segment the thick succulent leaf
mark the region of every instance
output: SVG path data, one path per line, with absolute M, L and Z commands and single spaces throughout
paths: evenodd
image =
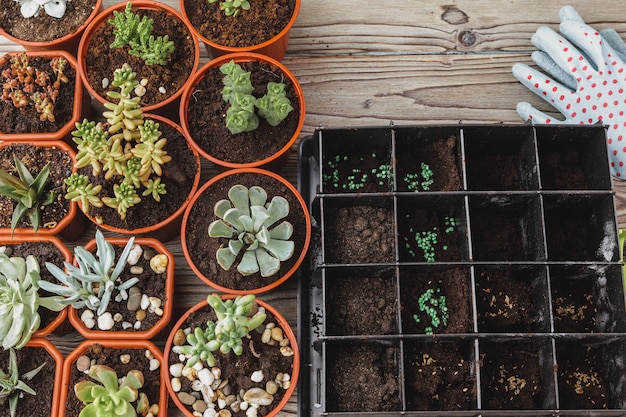
M 267 220 L 270 216 L 266 208 L 262 206 L 255 205 L 250 207 L 251 212 L 251 216 L 254 222 L 252 228 L 253 231 L 258 232 L 263 226 Z
M 9 349 L 10 347 L 21 348 L 27 341 L 22 338 L 23 332 L 26 326 L 26 322 L 23 316 L 25 313 L 24 304 L 18 304 L 13 306 L 11 326 L 2 341 L 2 345 L 4 349 Z
M 247 232 L 254 232 L 254 221 L 251 216 L 245 215 L 241 215 L 238 220 L 243 227 L 243 229 Z
M 31 186 L 35 181 L 33 177 L 26 167 L 18 157 L 14 155 L 14 161 L 17 173 L 20 179 L 25 183 Z M 49 174 L 49 162 L 47 166 Z
M 221 220 L 216 220 L 211 223 L 208 228 L 208 233 L 210 237 L 224 237 L 229 238 L 233 236 L 236 232 L 232 227 Z
M 21 4 L 20 11 L 22 15 L 24 18 L 28 18 L 32 17 L 36 15 L 40 7 L 35 1 L 26 1 Z
M 223 218 L 226 211 L 232 208 L 233 208 L 229 200 L 224 199 L 217 202 L 214 207 L 214 213 L 217 217 L 222 218 Z
M 76 395 L 79 400 L 85 403 L 89 403 L 93 402 L 95 398 L 94 393 L 98 393 L 98 389 L 94 392 L 94 389 L 99 388 L 103 388 L 94 382 L 86 380 L 82 380 L 74 385 L 74 390 Z M 102 392 L 102 390 L 99 391 Z
M 260 248 L 255 251 L 258 262 L 260 268 L 261 276 L 266 277 L 272 276 L 278 272 L 280 268 L 280 261 L 276 258 L 267 253 L 264 249 Z
M 228 244 L 229 249 L 233 255 L 238 255 L 242 248 L 243 250 L 244 245 L 240 240 L 232 239 L 231 239 Z
M 292 236 L 294 228 L 291 223 L 287 221 L 283 221 L 272 229 L 270 232 L 270 237 L 274 239 L 283 240 L 288 240 Z
M 21 220 L 28 211 L 30 209 L 21 203 L 16 205 L 13 211 L 11 222 L 11 226 L 12 230 L 16 228 Z
M 104 271 L 108 272 L 113 265 L 115 261 L 115 251 L 113 247 L 110 243 L 106 241 L 103 234 L 100 230 L 96 230 L 96 243 L 97 247 L 96 251 L 96 255 L 99 262 L 102 266 Z M 96 261 L 91 264 L 95 270 Z
M 243 256 L 237 268 L 238 272 L 242 274 L 243 276 L 247 276 L 255 273 L 259 271 L 259 266 L 257 262 L 257 259 L 255 255 L 255 251 L 246 251 Z
M 123 251 L 120 256 L 114 269 L 110 276 L 112 280 L 117 279 L 120 275 L 125 267 L 127 263 L 128 258 L 133 247 L 135 238 L 131 237 L 128 241 Z
M 107 366 L 103 365 L 95 365 L 90 368 L 89 376 L 98 381 L 110 392 L 116 392 L 118 389 L 118 378 L 115 371 L 111 368 Z
M 223 218 L 225 222 L 231 225 L 236 229 L 240 231 L 246 230 L 239 220 L 243 213 L 237 208 L 233 208 L 226 211 Z
M 289 214 L 289 205 L 288 201 L 284 198 L 280 196 L 275 196 L 269 204 L 267 208 L 269 215 L 269 217 L 264 224 L 268 228 L 279 220 L 285 217 Z
M 65 1 L 61 1 L 53 0 L 54 1 L 47 2 L 44 6 L 46 13 L 51 16 L 59 19 L 63 17 L 65 13 L 66 9 L 66 5 Z
M 262 247 L 266 245 L 270 242 L 270 234 L 267 228 L 263 227 L 255 236 L 256 239 L 260 246 Z
M 11 259 L 3 253 L 0 257 L 0 274 L 6 277 L 14 277 L 18 275 L 22 267 L 20 266 L 21 262 L 26 262 L 20 258 Z
M 236 260 L 236 256 L 232 254 L 229 248 L 219 248 L 216 253 L 216 258 L 219 265 L 225 270 L 229 270 L 235 261 Z
M 266 249 L 270 253 L 281 261 L 285 261 L 292 257 L 295 249 L 295 245 L 293 241 L 288 241 L 271 239 L 267 244 L 263 244 L 262 247 Z
M 37 232 L 39 227 L 41 223 L 41 212 L 37 206 L 36 208 L 29 211 L 28 214 L 29 219 L 35 233 L 36 232 Z
M 49 161 L 39 173 L 35 179 L 29 182 L 29 180 L 22 175 L 28 175 L 32 179 L 30 172 L 23 166 L 23 172 L 19 170 L 20 176 L 24 181 L 30 184 L 30 188 L 35 190 L 36 195 L 40 195 L 43 191 L 45 187 L 50 171 L 50 163 Z
M 229 190 L 228 195 L 235 208 L 240 209 L 241 213 L 250 216 L 249 207 L 249 200 L 248 189 L 244 186 L 239 184 L 235 185 Z
M 249 190 L 249 194 L 250 206 L 262 206 L 264 207 L 267 201 L 267 195 L 266 191 L 262 188 L 258 186 L 252 186 Z

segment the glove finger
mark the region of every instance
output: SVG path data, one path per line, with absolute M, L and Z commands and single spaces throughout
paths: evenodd
M 556 119 L 537 109 L 529 103 L 525 102 L 518 102 L 516 109 L 518 114 L 521 118 L 534 124 L 538 124 L 563 123 L 563 121 Z
M 626 62 L 626 44 L 617 33 L 614 29 L 609 28 L 607 29 L 600 30 L 600 33 L 605 40 L 614 50 L 622 61 Z
M 574 92 L 577 88 L 576 80 L 572 77 L 570 73 L 565 72 L 561 67 L 559 67 L 549 55 L 542 51 L 536 51 L 532 53 L 531 57 L 536 64 L 545 72 L 549 74 L 552 78 L 560 82 Z
M 560 32 L 578 48 L 586 57 L 593 67 L 597 70 L 607 61 L 612 49 L 609 45 L 604 42 L 602 37 L 598 31 L 586 24 L 579 21 L 569 21 L 565 20 L 560 25 Z
M 587 60 L 573 44 L 550 28 L 545 26 L 538 28 L 531 38 L 531 42 L 541 51 L 545 52 L 561 69 L 567 73 L 571 74 L 575 77 L 583 71 L 583 68 L 589 69 L 589 64 Z
M 525 86 L 557 109 L 561 113 L 565 114 L 567 104 L 570 97 L 571 99 L 572 91 L 557 81 L 553 80 L 542 73 L 524 64 L 517 63 L 512 66 L 513 75 Z

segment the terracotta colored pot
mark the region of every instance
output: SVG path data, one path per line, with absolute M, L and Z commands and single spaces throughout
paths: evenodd
M 85 226 L 85 220 L 76 203 L 70 201 L 67 215 L 63 218 L 53 227 L 42 227 L 41 225 L 35 234 L 32 228 L 17 227 L 13 233 L 10 227 L 0 227 L 0 235 L 10 235 L 14 233 L 20 235 L 53 236 L 60 236 L 69 241 L 75 240 L 83 233 Z M 70 156 L 73 166 L 76 162 L 76 153 L 69 145 L 61 141 L 46 141 L 42 142 L 35 142 L 34 146 L 52 148 L 57 148 L 65 152 Z M 13 144 L 20 144 L 29 145 L 20 141 L 9 141 L 0 143 L 0 149 Z
M 165 327 L 169 324 L 174 304 L 174 283 L 175 273 L 174 256 L 160 241 L 150 238 L 136 238 L 134 243 L 142 246 L 154 248 L 157 253 L 165 254 L 169 260 L 166 271 L 165 296 L 162 306 L 163 314 L 159 320 L 150 328 L 144 331 L 112 331 L 93 329 L 88 329 L 80 317 L 78 311 L 74 308 L 70 308 L 68 314 L 70 322 L 79 333 L 88 339 L 108 339 L 125 340 L 152 339 Z M 115 246 L 125 246 L 129 238 L 107 238 L 106 240 Z M 93 252 L 96 248 L 96 242 L 93 238 L 83 247 L 87 250 Z M 111 299 L 111 303 L 116 302 Z
M 291 149 L 303 128 L 306 112 L 303 91 L 296 77 L 289 69 L 279 62 L 269 57 L 252 53 L 239 53 L 224 55 L 212 60 L 199 69 L 186 87 L 181 98 L 180 111 L 180 117 L 181 125 L 192 146 L 197 150 L 199 154 L 222 169 L 249 168 L 262 168 L 277 171 L 287 162 Z M 287 143 L 276 153 L 264 159 L 248 163 L 235 163 L 221 160 L 213 156 L 210 149 L 204 149 L 198 145 L 189 129 L 188 114 L 188 108 L 193 96 L 196 85 L 204 78 L 206 72 L 232 60 L 237 63 L 258 61 L 278 67 L 283 74 L 290 80 L 297 94 L 300 111 L 297 128 Z
M 259 294 L 270 291 L 278 286 L 295 274 L 306 257 L 311 237 L 311 223 L 307 206 L 302 197 L 295 187 L 285 179 L 276 173 L 259 169 L 252 168 L 250 169 L 243 169 L 226 171 L 214 177 L 202 186 L 193 197 L 184 215 L 181 230 L 181 241 L 183 253 L 190 267 L 195 274 L 206 283 L 218 291 L 228 293 L 240 295 L 247 294 Z M 212 193 L 212 186 L 221 180 L 230 176 L 239 174 L 251 174 L 269 177 L 280 183 L 289 189 L 299 203 L 303 213 L 306 230 L 304 242 L 301 248 L 296 247 L 294 255 L 296 260 L 292 267 L 283 275 L 266 285 L 259 288 L 248 289 L 232 288 L 227 288 L 217 283 L 199 269 L 190 253 L 190 248 L 187 241 L 187 237 L 191 212 L 195 203 L 206 193 Z M 253 181 L 244 184 L 248 187 L 255 185 Z M 215 215 L 211 213 L 204 213 L 211 218 Z M 222 198 L 227 199 L 226 191 L 225 190 Z M 215 258 L 215 252 L 207 255 Z M 268 201 L 274 196 L 268 196 Z M 219 271 L 212 274 L 217 275 Z M 208 232 L 206 238 L 209 239 Z
M 77 359 L 87 352 L 94 344 L 99 344 L 106 348 L 119 349 L 134 349 L 149 350 L 154 358 L 160 361 L 160 386 L 158 403 L 159 411 L 157 417 L 165 417 L 167 414 L 167 390 L 163 381 L 164 377 L 163 358 L 162 352 L 151 342 L 147 340 L 114 340 L 99 339 L 95 340 L 87 340 L 82 342 L 66 357 L 63 368 L 61 390 L 60 395 L 59 416 L 66 416 L 66 402 L 69 395 L 69 391 L 75 388 L 70 386 L 71 382 L 72 367 L 76 366 Z
M 58 50 L 51 50 L 49 51 L 41 51 L 27 52 L 26 54 L 31 57 L 38 57 L 49 58 L 62 57 L 67 60 L 76 73 L 74 88 L 73 108 L 72 117 L 63 127 L 56 131 L 51 132 L 33 133 L 28 132 L 18 133 L 4 133 L 0 130 L 0 140 L 4 141 L 8 140 L 34 143 L 38 142 L 54 140 L 66 140 L 69 144 L 70 140 L 70 133 L 75 127 L 76 122 L 80 121 L 85 115 L 89 113 L 89 100 L 84 91 L 76 59 L 66 51 Z M 12 52 L 0 57 L 0 65 L 4 65 L 7 57 L 24 53 L 25 52 Z
M 293 366 L 291 371 L 290 386 L 286 389 L 283 397 L 276 407 L 263 417 L 272 417 L 278 414 L 284 407 L 292 396 L 297 385 L 300 367 L 300 353 L 295 335 L 289 324 L 282 314 L 266 302 L 257 298 L 256 303 L 267 311 L 272 313 L 280 328 L 282 328 L 284 334 L 290 341 L 290 346 L 294 352 L 293 359 Z M 182 413 L 188 417 L 194 417 L 194 414 L 180 401 L 173 388 L 169 374 L 170 363 L 169 362 L 169 356 L 174 344 L 173 340 L 177 330 L 185 327 L 185 323 L 189 316 L 194 313 L 201 310 L 208 310 L 211 308 L 205 300 L 188 309 L 176 323 L 172 329 L 166 342 L 163 355 L 165 362 L 162 367 L 165 371 L 164 380 L 170 397 Z M 221 299 L 235 298 L 234 294 L 223 294 Z M 219 349 L 214 355 L 220 355 Z M 229 354 L 234 355 L 231 351 Z
M 88 92 L 103 108 L 103 104 L 107 102 L 107 98 L 98 94 L 90 84 L 86 72 L 86 57 L 89 44 L 95 31 L 113 17 L 113 11 L 123 11 L 128 2 L 122 2 L 113 5 L 98 14 L 86 29 L 84 35 L 80 41 L 77 58 L 80 76 Z M 134 8 L 153 10 L 164 10 L 169 14 L 174 16 L 184 23 L 193 39 L 195 46 L 195 54 L 193 58 L 194 63 L 192 73 L 196 71 L 200 58 L 200 53 L 197 39 L 191 25 L 183 18 L 179 12 L 166 4 L 157 1 L 143 0 L 133 0 L 131 2 Z M 184 86 L 175 93 L 163 101 L 155 104 L 143 107 L 144 112 L 158 112 L 169 115 L 171 113 L 175 114 Z M 191 80 L 187 80 L 186 86 Z
M 156 224 L 133 229 L 128 229 L 120 228 L 104 223 L 100 223 L 89 213 L 85 214 L 87 218 L 99 227 L 106 230 L 120 234 L 137 236 L 150 237 L 163 241 L 167 241 L 179 234 L 183 214 L 191 198 L 198 188 L 200 179 L 200 158 L 197 150 L 190 145 L 189 147 L 195 157 L 198 169 L 194 178 L 191 189 L 184 203 L 173 213 L 168 217 Z M 161 124 L 166 124 L 176 129 L 182 135 L 186 137 L 181 127 L 165 117 L 153 114 L 144 114 L 144 118 L 148 119 L 153 119 Z
M 55 362 L 54 389 L 51 401 L 51 410 L 50 417 L 62 416 L 62 414 L 58 414 L 58 410 L 60 405 L 60 400 L 62 388 L 62 381 L 64 361 L 64 357 L 56 347 L 48 340 L 44 338 L 32 338 L 26 345 L 26 347 L 45 349 L 48 354 L 52 357 Z M 18 402 L 18 411 L 19 409 L 19 400 Z M 36 375 L 34 379 L 38 379 Z M 29 411 L 33 412 L 36 410 L 31 410 Z
M 204 36 L 194 27 L 189 23 L 197 37 L 204 43 L 208 53 L 213 58 L 227 54 L 245 52 L 252 52 L 262 54 L 271 57 L 276 60 L 281 61 L 285 55 L 288 45 L 290 31 L 295 22 L 299 12 L 301 0 L 295 0 L 295 8 L 292 16 L 285 28 L 272 38 L 259 44 L 246 47 L 233 47 L 221 45 L 208 39 Z M 184 19 L 188 22 L 190 22 L 185 6 L 185 0 L 180 0 L 180 6 Z
M 9 34 L 0 27 L 0 34 L 13 42 L 20 44 L 26 51 L 64 50 L 75 56 L 77 51 L 80 40 L 85 29 L 88 25 L 102 9 L 102 0 L 97 0 L 97 1 L 92 12 L 84 22 L 74 32 L 54 40 L 48 41 L 30 41 L 17 38 Z

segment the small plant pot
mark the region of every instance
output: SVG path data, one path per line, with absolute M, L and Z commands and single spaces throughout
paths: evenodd
M 156 417 L 165 417 L 167 413 L 167 391 L 163 382 L 164 366 L 162 353 L 152 342 L 145 340 L 113 340 L 97 339 L 83 341 L 66 357 L 64 365 L 60 399 L 59 416 L 70 417 L 77 417 L 84 406 L 78 399 L 74 392 L 74 385 L 81 380 L 92 380 L 83 369 L 88 370 L 91 362 L 113 368 L 119 377 L 124 376 L 131 370 L 141 370 L 144 376 L 144 385 L 139 392 L 145 392 L 151 406 L 158 406 L 158 411 L 152 414 Z
M 113 26 L 107 23 L 113 16 L 113 12 L 123 12 L 128 2 L 118 3 L 100 12 L 86 30 L 78 48 L 78 64 L 80 75 L 86 89 L 101 110 L 107 99 L 106 92 L 116 88 L 109 82 L 103 80 L 112 80 L 114 71 L 127 62 L 137 74 L 137 80 L 147 79 L 146 92 L 142 97 L 140 104 L 145 112 L 154 112 L 169 116 L 176 116 L 180 96 L 199 63 L 200 55 L 198 42 L 191 27 L 182 18 L 179 12 L 164 3 L 146 0 L 131 1 L 135 13 L 141 16 L 148 16 L 154 19 L 154 37 L 168 35 L 170 40 L 175 42 L 176 50 L 167 65 L 145 65 L 141 58 L 128 54 L 128 46 L 111 50 L 108 46 L 114 41 Z M 96 46 L 95 39 L 100 40 Z
M 286 356 L 282 353 L 278 342 L 273 346 L 264 343 L 260 332 L 250 331 L 251 338 L 244 341 L 244 351 L 241 356 L 236 356 L 233 352 L 223 355 L 218 350 L 214 353 L 216 364 L 221 370 L 221 375 L 213 381 L 221 380 L 221 387 L 216 390 L 218 396 L 223 394 L 224 385 L 228 385 L 233 395 L 238 396 L 240 389 L 247 390 L 253 388 L 266 390 L 268 382 L 278 385 L 270 403 L 259 406 L 257 414 L 267 417 L 276 416 L 285 406 L 291 397 L 298 382 L 300 366 L 300 354 L 295 335 L 285 318 L 273 307 L 266 302 L 257 298 L 255 302 L 266 311 L 267 317 L 264 324 L 272 323 L 282 329 L 282 338 L 290 342 L 284 346 L 290 347 L 292 355 Z M 172 370 L 181 363 L 178 354 L 173 351 L 184 342 L 184 329 L 205 325 L 207 320 L 215 320 L 215 314 L 206 299 L 187 310 L 175 324 L 167 340 L 164 351 L 165 364 L 164 369 L 169 371 L 165 381 L 169 395 L 179 410 L 187 417 L 195 417 L 194 409 L 200 404 L 186 403 L 192 398 L 197 399 L 186 392 L 191 387 L 191 381 L 183 375 L 172 374 Z M 257 382 L 250 381 L 250 375 L 255 371 L 263 371 L 264 380 Z M 245 410 L 234 410 L 227 406 L 233 417 L 242 417 L 246 415 Z M 279 370 L 270 368 L 274 359 L 265 359 L 263 354 L 275 359 L 281 366 Z M 181 388 L 175 391 L 172 379 L 178 379 L 174 385 L 181 381 Z M 282 382 L 275 381 L 277 373 L 288 376 L 280 378 Z M 222 299 L 233 298 L 232 294 L 222 295 Z M 232 361 L 236 362 L 235 369 L 228 367 Z M 226 372 L 230 368 L 235 374 Z M 234 400 L 240 402 L 241 398 Z M 182 342 L 179 337 L 183 336 Z
M 74 150 L 64 142 L 58 141 L 50 141 L 30 143 L 6 141 L 0 144 L 0 161 L 7 166 L 3 168 L 13 175 L 17 175 L 15 169 L 13 160 L 15 156 L 19 157 L 28 169 L 36 175 L 44 167 L 47 162 L 51 161 L 51 173 L 48 179 L 50 190 L 56 192 L 56 199 L 54 203 L 42 209 L 42 220 L 36 236 L 61 236 L 65 239 L 72 241 L 77 239 L 84 230 L 84 217 L 76 204 L 65 199 L 65 185 L 64 180 L 72 173 L 74 164 L 76 160 Z M 3 214 L 0 224 L 0 235 L 9 235 L 13 233 L 23 235 L 33 234 L 34 232 L 29 220 L 25 216 L 12 233 L 11 224 L 12 209 Z M 8 196 L 0 198 L 9 201 Z M 13 208 L 13 203 L 7 203 Z
M 9 120 L 3 120 L 0 124 L 0 140 L 20 141 L 30 143 L 39 143 L 43 141 L 60 140 L 71 141 L 70 134 L 76 123 L 89 113 L 89 101 L 78 73 L 78 65 L 75 58 L 66 51 L 56 50 L 49 51 L 13 52 L 0 57 L 0 69 L 4 68 L 12 57 L 26 53 L 29 58 L 29 64 L 36 65 L 39 70 L 49 72 L 50 79 L 54 79 L 54 75 L 48 64 L 52 58 L 61 57 L 67 61 L 71 69 L 66 71 L 68 83 L 61 83 L 58 96 L 55 101 L 54 121 L 41 121 L 40 114 L 36 111 L 33 103 L 20 109 L 15 108 L 12 102 L 0 101 L 0 107 L 8 108 L 2 112 L 11 115 Z M 0 77 L 3 82 L 5 77 Z
M 162 243 L 155 239 L 149 238 L 136 238 L 134 244 L 142 247 L 143 251 L 136 266 L 142 267 L 142 272 L 134 273 L 130 272 L 131 265 L 127 265 L 120 277 L 127 279 L 133 275 L 141 280 L 134 286 L 140 289 L 139 296 L 132 295 L 129 289 L 127 299 L 122 298 L 119 302 L 115 300 L 117 293 L 113 294 L 109 305 L 111 309 L 107 310 L 115 322 L 112 329 L 106 330 L 100 330 L 98 317 L 92 316 L 93 326 L 89 328 L 82 316 L 87 309 L 78 310 L 74 308 L 70 308 L 68 313 L 70 322 L 86 339 L 108 339 L 125 340 L 152 339 L 164 329 L 168 324 L 172 315 L 174 299 L 174 283 L 175 273 L 174 256 Z M 151 269 L 150 261 L 143 256 L 151 251 L 167 256 L 168 261 L 165 273 L 156 273 Z M 106 238 L 116 249 L 117 256 L 128 242 L 128 238 Z M 96 242 L 94 238 L 84 246 L 86 250 L 93 252 L 96 248 Z M 115 314 L 116 310 L 122 317 L 119 321 L 115 321 Z M 136 299 L 134 306 L 130 307 L 131 297 Z M 139 320 L 139 314 L 143 319 Z
M 305 117 L 305 102 L 302 90 L 294 74 L 281 63 L 269 57 L 251 53 L 239 53 L 221 56 L 207 63 L 196 72 L 187 86 L 181 98 L 180 115 L 181 125 L 190 142 L 200 155 L 216 165 L 222 170 L 238 168 L 264 168 L 277 172 L 287 161 L 293 144 L 298 138 L 303 126 Z M 231 60 L 241 65 L 245 71 L 251 72 L 251 80 L 256 89 L 253 93 L 258 98 L 267 92 L 264 86 L 270 81 L 286 83 L 286 94 L 294 108 L 284 120 L 274 127 L 261 118 L 258 129 L 232 135 L 226 126 L 224 115 L 230 106 L 221 97 L 223 75 L 218 68 Z
M 279 175 L 272 172 L 258 169 L 243 169 L 228 171 L 215 176 L 199 189 L 192 199 L 184 215 L 181 230 L 181 242 L 184 255 L 191 268 L 198 277 L 213 288 L 219 291 L 236 294 L 258 294 L 272 290 L 295 274 L 305 257 L 311 240 L 311 225 L 307 207 L 295 187 Z M 241 275 L 236 269 L 236 264 L 227 271 L 217 264 L 216 252 L 221 245 L 228 244 L 228 239 L 220 238 L 210 238 L 208 234 L 208 225 L 218 217 L 213 214 L 215 203 L 223 199 L 228 199 L 228 190 L 237 183 L 247 187 L 260 186 L 267 192 L 268 202 L 275 196 L 283 196 L 289 203 L 289 213 L 283 220 L 289 221 L 293 226 L 294 231 L 290 239 L 295 243 L 294 255 L 286 261 L 280 262 L 280 270 L 275 274 L 265 278 L 258 272 L 248 276 Z
M 23 38 L 14 30 L 23 29 L 23 25 L 16 25 L 13 31 L 0 24 L 0 35 L 15 43 L 20 44 L 26 51 L 63 50 L 75 56 L 80 39 L 86 27 L 95 17 L 102 8 L 102 0 L 93 0 L 91 1 L 75 2 L 80 4 L 79 6 L 74 3 L 68 2 L 66 12 L 63 18 L 59 19 L 49 16 L 42 11 L 35 17 L 24 19 L 26 21 L 36 21 L 24 26 L 28 27 L 29 35 L 34 37 L 27 39 Z M 76 14 L 80 12 L 85 18 L 83 21 L 74 23 L 74 29 L 64 35 L 46 40 L 41 39 L 41 29 L 47 29 L 46 26 L 60 26 L 61 22 L 75 19 Z M 19 13 L 20 5 L 16 2 L 13 12 Z
M 36 395 L 25 394 L 19 398 L 15 417 L 23 417 L 32 416 L 33 411 L 37 409 L 37 415 L 45 417 L 55 417 L 63 414 L 57 414 L 59 406 L 62 387 L 62 371 L 64 363 L 63 355 L 59 351 L 49 340 L 42 338 L 32 338 L 23 348 L 15 350 L 20 376 L 36 368 L 45 362 L 44 366 L 34 378 L 24 382 L 35 391 Z M 0 354 L 0 368 L 8 374 L 9 351 L 4 349 Z M 4 403 L 3 408 L 8 416 L 8 404 Z
M 269 56 L 279 61 L 284 57 L 288 46 L 289 33 L 296 20 L 300 7 L 301 0 L 283 1 L 278 1 L 274 4 L 266 3 L 250 3 L 251 9 L 247 11 L 241 11 L 238 16 L 226 17 L 220 8 L 218 2 L 211 4 L 188 0 L 180 0 L 180 8 L 184 17 L 191 25 L 195 33 L 204 44 L 209 54 L 212 58 L 226 54 L 244 52 L 253 52 Z M 237 20 L 248 19 L 259 11 L 270 10 L 287 7 L 292 6 L 293 10 L 289 16 L 289 20 L 284 23 L 283 17 L 286 13 L 276 12 L 273 18 L 283 20 L 282 27 L 275 26 L 272 17 L 266 17 L 260 16 L 255 19 L 256 26 L 261 25 L 267 31 L 262 36 L 252 32 L 255 25 L 245 31 L 238 27 Z

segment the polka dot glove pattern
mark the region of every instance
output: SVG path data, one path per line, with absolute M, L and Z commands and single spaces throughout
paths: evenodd
M 524 119 L 536 124 L 564 123 L 569 124 L 590 124 L 601 123 L 607 126 L 607 145 L 610 157 L 611 173 L 617 178 L 626 180 L 626 45 L 613 29 L 598 31 L 587 25 L 571 6 L 564 6 L 560 12 L 560 34 L 545 26 L 539 27 L 530 40 L 539 50 L 532 53 L 533 60 L 547 75 L 521 63 L 513 64 L 512 73 L 523 84 L 551 105 L 564 116 L 564 120 L 559 120 L 538 110 L 527 102 L 518 103 L 517 112 Z

